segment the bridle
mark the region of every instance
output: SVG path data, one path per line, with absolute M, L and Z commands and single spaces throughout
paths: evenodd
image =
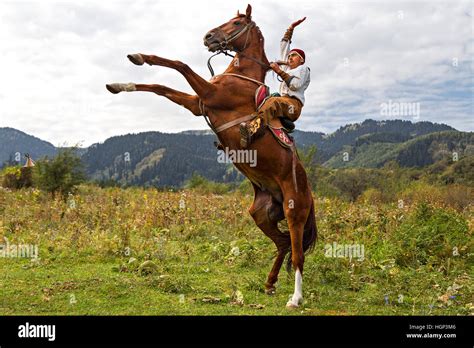
M 268 70 L 271 69 L 269 65 L 259 60 L 244 54 L 243 52 L 247 47 L 250 33 L 252 28 L 256 26 L 255 22 L 251 21 L 244 26 L 240 29 L 230 34 L 229 36 L 225 33 L 219 28 L 220 31 L 224 37 L 223 41 L 219 43 L 220 48 L 217 53 L 211 56 L 208 60 L 207 65 L 211 73 L 212 77 L 214 77 L 214 71 L 211 64 L 211 59 L 219 54 L 223 54 L 230 57 L 235 58 L 235 56 L 226 51 L 231 51 L 237 53 L 242 57 L 253 61 Z M 232 46 L 231 43 L 237 39 L 245 33 L 247 32 L 245 43 L 243 49 L 239 50 Z
M 230 34 L 229 36 L 219 28 L 219 29 L 224 37 L 224 41 L 220 42 L 220 46 L 221 50 L 230 50 L 234 51 L 234 50 L 233 46 L 229 45 L 231 43 L 235 40 L 239 38 L 241 36 L 247 31 L 247 35 L 244 47 L 244 51 L 247 46 L 250 32 L 250 28 L 251 29 L 256 25 L 255 22 L 251 21 L 251 22 L 247 23 L 243 28 L 239 29 L 235 32 Z

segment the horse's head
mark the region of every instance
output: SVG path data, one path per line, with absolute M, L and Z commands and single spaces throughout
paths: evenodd
M 227 22 L 209 31 L 204 38 L 204 45 L 212 52 L 223 50 L 243 51 L 247 47 L 250 33 L 251 30 L 255 25 L 251 18 L 251 13 L 252 9 L 249 4 L 246 10 L 246 14 L 240 14 L 238 11 L 236 16 Z

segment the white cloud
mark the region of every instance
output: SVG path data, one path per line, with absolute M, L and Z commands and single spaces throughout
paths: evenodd
M 0 39 L 2 43 L 0 54 L 0 126 L 11 126 L 57 144 L 65 142 L 72 144 L 81 141 L 86 146 L 114 135 L 153 130 L 168 132 L 206 128 L 205 122 L 164 98 L 147 93 L 109 94 L 103 85 L 110 82 L 125 82 L 160 83 L 188 93 L 193 91 L 177 72 L 162 67 L 134 66 L 126 58 L 126 54 L 138 52 L 149 53 L 184 61 L 205 78 L 210 77 L 205 63 L 210 55 L 202 44 L 202 38 L 208 30 L 223 23 L 236 14 L 236 9 L 245 10 L 248 1 L 227 2 L 211 1 L 192 2 L 177 0 L 173 1 L 107 1 L 100 3 L 89 1 L 56 1 L 36 2 L 0 1 Z M 261 1 L 253 5 L 253 16 L 265 36 L 267 57 L 272 60 L 278 58 L 278 42 L 290 22 L 307 15 L 308 20 L 295 30 L 293 45 L 306 51 L 313 81 L 306 93 L 306 104 L 298 125 L 300 129 L 330 132 L 349 122 L 358 122 L 368 118 L 381 119 L 380 104 L 389 100 L 420 102 L 422 111 L 419 119 L 447 123 L 461 130 L 473 130 L 472 69 L 473 42 L 471 1 L 426 2 L 358 2 L 348 1 L 336 4 L 330 1 L 310 2 L 295 1 L 291 2 Z M 225 57 L 216 57 L 213 63 L 216 72 L 223 71 L 230 59 Z M 274 90 L 279 85 L 272 73 L 266 79 Z

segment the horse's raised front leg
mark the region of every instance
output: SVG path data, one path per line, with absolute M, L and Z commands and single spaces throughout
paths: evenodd
M 121 92 L 144 91 L 148 92 L 152 92 L 158 95 L 163 96 L 167 98 L 175 103 L 180 105 L 191 111 L 194 115 L 198 116 L 202 115 L 199 105 L 199 97 L 195 95 L 192 95 L 181 92 L 162 85 L 154 84 L 142 84 L 126 83 L 128 84 L 120 83 L 114 83 L 112 84 L 107 84 L 106 87 L 110 92 L 116 94 Z
M 171 60 L 153 55 L 137 54 L 132 54 L 127 56 L 133 64 L 142 65 L 146 63 L 150 65 L 155 65 L 162 66 L 177 70 L 179 72 L 185 77 L 191 87 L 202 100 L 206 103 L 206 99 L 213 95 L 216 90 L 216 87 L 200 76 L 196 73 L 186 64 L 180 61 Z

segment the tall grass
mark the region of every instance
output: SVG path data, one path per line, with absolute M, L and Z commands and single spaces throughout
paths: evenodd
M 283 307 L 293 287 L 293 279 L 281 271 L 276 297 L 267 297 L 263 292 L 263 285 L 270 270 L 275 249 L 273 244 L 255 225 L 247 211 L 253 198 L 247 184 L 226 194 L 203 190 L 199 186 L 175 192 L 161 192 L 154 189 L 132 188 L 100 188 L 93 185 L 81 185 L 76 193 L 66 200 L 56 199 L 34 188 L 13 191 L 0 189 L 0 244 L 5 236 L 11 244 L 35 244 L 39 246 L 40 260 L 0 258 L 1 273 L 6 277 L 0 286 L 1 302 L 0 313 L 96 314 L 288 314 Z M 398 200 L 388 202 L 367 191 L 356 202 L 336 197 L 316 197 L 316 216 L 320 236 L 315 251 L 306 257 L 304 277 L 304 314 L 472 314 L 473 283 L 469 269 L 472 257 L 473 208 L 461 189 L 457 191 L 415 184 L 404 191 Z M 363 260 L 347 257 L 327 257 L 324 247 L 334 243 L 341 245 L 363 245 L 365 252 Z M 81 298 L 80 304 L 72 307 L 67 300 L 71 294 Z

